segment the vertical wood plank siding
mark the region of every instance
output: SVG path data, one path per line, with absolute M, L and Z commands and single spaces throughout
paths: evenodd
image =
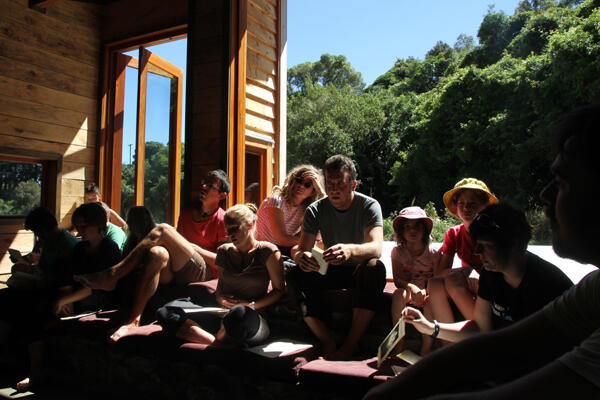
M 184 164 L 185 176 L 182 206 L 189 206 L 191 199 L 201 188 L 201 182 L 207 171 L 218 168 L 227 170 L 227 112 L 228 84 L 229 36 L 229 9 L 226 1 L 213 0 L 202 2 L 190 2 L 190 21 L 188 37 L 188 78 Z

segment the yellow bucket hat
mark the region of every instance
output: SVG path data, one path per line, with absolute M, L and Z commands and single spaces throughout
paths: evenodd
M 488 198 L 488 203 L 496 203 L 500 200 L 492 193 L 484 182 L 480 180 L 473 178 L 464 178 L 455 184 L 454 188 L 448 191 L 444 194 L 443 199 L 445 205 L 448 209 L 454 216 L 458 217 L 457 213 L 456 204 L 453 203 L 452 200 L 455 194 L 459 191 L 463 189 L 470 189 L 484 192 Z

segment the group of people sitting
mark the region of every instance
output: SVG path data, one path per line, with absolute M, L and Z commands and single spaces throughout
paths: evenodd
M 8 321 L 26 333 L 30 347 L 31 375 L 17 386 L 22 390 L 39 381 L 42 328 L 59 317 L 84 311 L 118 307 L 127 311 L 122 324 L 108 339 L 115 342 L 140 323 L 142 313 L 159 285 L 181 285 L 218 278 L 215 305 L 230 310 L 215 323 L 206 322 L 204 314 L 185 312 L 196 305 L 187 300 L 174 300 L 157 309 L 156 316 L 164 331 L 190 342 L 222 346 L 243 346 L 263 342 L 270 334 L 264 309 L 280 300 L 286 292 L 286 280 L 301 294 L 301 311 L 305 322 L 320 343 L 321 355 L 328 360 L 348 360 L 357 352 L 360 339 L 371 323 L 386 283 L 386 268 L 382 262 L 383 218 L 378 201 L 357 191 L 357 173 L 352 159 L 338 154 L 325 161 L 324 178 L 316 167 L 302 164 L 289 172 L 282 187 L 278 188 L 255 209 L 252 205 L 237 204 L 224 211 L 220 206 L 232 186 L 222 170 L 208 172 L 194 208 L 182 212 L 176 229 L 168 224 L 155 224 L 149 211 L 143 207 L 132 207 L 126 217 L 127 236 L 122 248 L 106 236 L 112 212 L 99 201 L 89 201 L 76 209 L 71 220 L 82 241 L 59 229 L 52 213 L 39 207 L 29 214 L 24 225 L 41 240 L 41 256 L 27 265 L 15 265 L 14 270 L 43 276 L 34 299 L 19 285 L 0 291 L 0 320 Z M 421 355 L 429 354 L 436 337 L 445 345 L 474 335 L 510 326 L 534 314 L 573 285 L 559 269 L 526 250 L 532 231 L 522 211 L 498 199 L 480 179 L 464 178 L 443 196 L 445 206 L 463 223 L 449 229 L 439 250 L 432 246 L 430 235 L 434 224 L 422 208 L 413 206 L 402 209 L 392 223 L 397 244 L 391 255 L 394 286 L 391 315 L 394 323 L 402 317 L 423 335 Z M 333 289 L 349 289 L 352 296 L 352 323 L 342 343 L 337 343 L 330 328 L 331 313 L 324 298 Z M 326 272 L 312 249 L 321 248 Z M 381 389 L 380 394 L 399 390 L 397 384 Z M 462 268 L 452 268 L 455 254 L 461 259 Z M 553 208 L 559 197 L 542 197 Z

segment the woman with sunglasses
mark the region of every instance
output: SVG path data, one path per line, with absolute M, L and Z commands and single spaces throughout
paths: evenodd
M 269 328 L 261 312 L 266 307 L 278 301 L 284 293 L 284 281 L 281 254 L 274 244 L 255 240 L 256 215 L 247 205 L 234 205 L 226 211 L 224 219 L 226 230 L 233 243 L 221 245 L 217 251 L 216 261 L 219 271 L 219 275 L 216 293 L 216 301 L 219 306 L 230 310 L 215 327 L 214 317 L 200 312 L 186 314 L 185 309 L 198 307 L 187 300 L 178 300 L 168 303 L 157 311 L 158 320 L 167 333 L 189 342 L 212 345 L 253 345 L 263 341 L 269 336 Z M 272 290 L 268 292 L 269 282 L 272 286 Z
M 518 321 L 537 311 L 573 285 L 570 279 L 554 265 L 527 251 L 527 246 L 531 236 L 531 229 L 523 212 L 504 202 L 486 206 L 477 216 L 475 216 L 470 226 L 469 232 L 477 254 L 482 258 L 483 266 L 480 276 L 478 293 L 475 304 L 473 319 L 454 323 L 429 322 L 420 311 L 407 306 L 403 312 L 406 321 L 416 327 L 420 333 L 452 342 L 456 342 L 480 332 L 500 329 Z
M 272 194 L 263 201 L 258 210 L 257 239 L 261 241 L 266 241 L 276 244 L 283 254 L 288 257 L 290 256 L 290 249 L 295 245 L 299 244 L 299 235 L 305 210 L 309 204 L 323 197 L 324 191 L 321 184 L 323 180 L 321 172 L 312 165 L 300 165 L 291 170 L 286 177 L 283 187 L 275 187 Z

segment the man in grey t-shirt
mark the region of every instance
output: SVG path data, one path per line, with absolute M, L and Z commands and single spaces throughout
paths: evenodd
M 376 200 L 355 191 L 356 183 L 356 169 L 351 159 L 341 154 L 329 158 L 325 164 L 325 189 L 328 196 L 311 204 L 306 211 L 299 245 L 293 251 L 295 261 L 299 268 L 293 272 L 291 278 L 304 294 L 306 310 L 304 320 L 321 343 L 323 356 L 328 359 L 337 360 L 348 359 L 355 352 L 359 340 L 372 320 L 377 303 L 385 285 L 386 270 L 379 258 L 382 252 L 383 232 L 383 223 L 380 205 Z M 331 316 L 324 306 L 322 296 L 323 292 L 332 289 L 352 289 L 353 315 L 351 328 L 342 346 L 338 349 L 331 331 L 327 327 L 325 321 Z M 324 246 L 323 258 L 330 265 L 325 275 L 318 274 L 319 266 L 311 252 L 320 231 Z

